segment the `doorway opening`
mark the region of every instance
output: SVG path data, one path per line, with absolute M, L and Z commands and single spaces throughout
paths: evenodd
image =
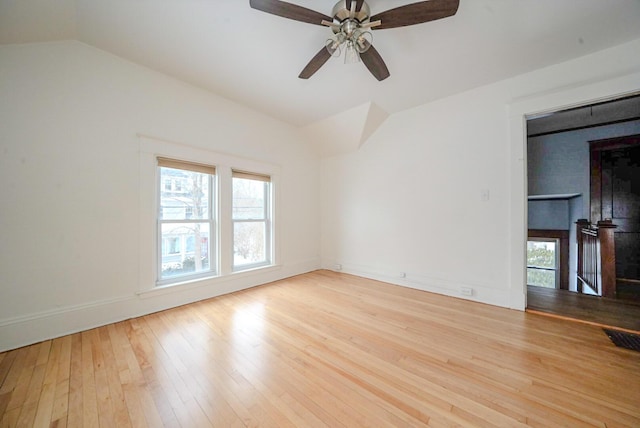
M 610 219 L 615 216 L 608 211 L 596 212 L 595 207 L 603 203 L 596 202 L 593 193 L 595 189 L 593 147 L 602 147 L 602 141 L 614 141 L 640 134 L 640 95 L 635 94 L 615 99 L 541 115 L 526 116 L 527 143 L 526 147 L 528 196 L 527 201 L 527 309 L 640 331 L 640 299 L 627 298 L 640 295 L 640 269 L 629 265 L 638 260 L 640 252 L 640 181 L 622 178 L 616 180 L 610 173 L 634 176 L 634 170 L 640 177 L 640 161 L 627 158 L 626 152 L 608 153 L 603 158 L 615 157 L 614 165 L 604 172 L 604 182 L 609 190 L 603 197 L 612 213 L 622 216 L 635 225 L 615 231 L 619 271 L 630 272 L 620 289 L 628 290 L 612 299 L 589 295 L 590 287 L 583 287 L 581 281 L 584 274 L 581 265 L 584 258 L 579 249 L 579 229 L 575 225 L 580 219 L 596 226 L 598 221 Z M 638 242 L 639 249 L 625 244 L 631 241 Z M 621 236 L 621 233 L 635 233 L 637 228 L 638 235 Z M 561 257 L 563 242 L 566 247 L 566 255 Z M 623 260 L 632 260 L 623 267 Z

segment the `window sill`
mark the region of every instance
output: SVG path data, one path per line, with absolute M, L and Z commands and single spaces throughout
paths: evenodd
M 231 275 L 248 272 L 259 270 L 270 267 L 274 266 L 275 265 L 264 263 L 260 263 L 262 264 L 257 264 L 249 265 L 246 267 L 244 267 L 233 269 L 229 275 Z
M 282 265 L 269 265 L 230 273 L 225 275 L 200 278 L 169 284 L 157 286 L 149 289 L 138 291 L 136 294 L 141 298 L 146 298 L 183 291 L 189 290 L 202 287 L 208 287 L 238 279 L 277 271 L 282 269 Z

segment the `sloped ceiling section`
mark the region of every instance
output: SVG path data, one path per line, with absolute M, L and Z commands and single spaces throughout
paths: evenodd
M 298 74 L 332 34 L 331 29 L 318 25 L 310 25 L 251 9 L 247 0 L 0 0 L 0 44 L 21 43 L 74 39 L 207 90 L 297 127 L 304 127 L 370 103 L 391 114 L 487 84 L 582 56 L 640 38 L 640 0 L 461 0 L 456 16 L 409 27 L 373 31 L 375 46 L 389 67 L 391 77 L 379 83 L 362 64 L 345 65 L 342 58 L 332 58 L 309 80 L 298 79 Z M 288 0 L 295 4 L 329 14 L 336 0 Z M 366 0 L 375 14 L 415 0 Z
M 72 0 L 0 0 L 0 44 L 26 43 L 74 39 L 76 38 L 76 2 Z
M 389 116 L 389 113 L 388 113 L 374 103 L 370 103 L 369 111 L 367 115 L 366 121 L 359 143 L 359 147 L 363 145 L 378 129 L 386 120 Z
M 320 121 L 304 128 L 307 138 L 315 144 L 320 155 L 326 157 L 353 152 L 359 149 L 367 140 L 384 122 L 390 115 L 374 103 L 365 103 L 365 104 Z

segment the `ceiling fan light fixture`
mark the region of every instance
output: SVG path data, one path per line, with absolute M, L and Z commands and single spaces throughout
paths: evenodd
M 360 55 L 356 47 L 356 45 L 352 40 L 348 40 L 346 43 L 345 58 L 345 64 L 352 64 L 360 62 Z
M 356 30 L 349 34 L 342 32 L 337 33 L 326 41 L 325 46 L 330 55 L 336 57 L 340 57 L 342 53 L 341 47 L 346 43 L 345 56 L 345 64 L 360 62 L 359 54 L 365 53 L 372 46 L 373 38 L 371 32 L 367 31 Z
M 342 43 L 336 39 L 334 38 L 329 38 L 326 42 L 325 46 L 330 55 L 334 57 L 338 57 L 341 56 L 342 50 L 341 52 L 341 47 Z
M 354 44 L 357 50 L 360 54 L 365 53 L 371 46 L 373 42 L 373 36 L 371 32 L 367 31 L 361 32 L 363 31 L 358 31 L 354 36 Z

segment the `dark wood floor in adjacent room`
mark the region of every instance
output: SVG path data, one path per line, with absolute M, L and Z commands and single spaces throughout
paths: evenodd
M 636 302 L 592 296 L 568 291 L 541 287 L 529 286 L 527 290 L 527 310 L 591 323 L 605 327 L 610 327 L 640 333 L 640 303 Z
M 333 272 L 317 271 L 260 287 L 121 322 L 0 354 L 0 426 L 114 427 L 141 426 L 297 427 L 538 426 L 594 427 L 640 426 L 640 353 L 615 347 L 598 327 L 475 303 Z

